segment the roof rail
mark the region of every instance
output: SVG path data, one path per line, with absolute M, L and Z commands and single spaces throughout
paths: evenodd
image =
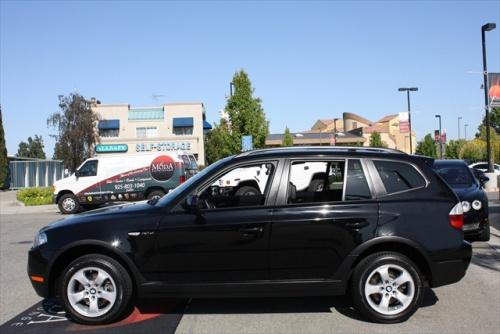
M 404 152 L 396 149 L 384 148 L 370 147 L 348 146 L 293 146 L 291 147 L 281 147 L 267 148 L 254 150 L 243 152 L 236 156 L 239 157 L 247 156 L 259 153 L 271 152 L 290 151 L 313 150 L 321 150 L 339 152 L 346 152 L 344 151 L 353 152 L 372 152 L 385 153 L 408 154 Z

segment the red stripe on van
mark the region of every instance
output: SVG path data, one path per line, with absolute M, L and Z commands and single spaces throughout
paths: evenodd
M 99 187 L 104 184 L 109 183 L 121 178 L 126 177 L 132 176 L 138 174 L 149 171 L 149 166 L 145 166 L 147 167 L 143 167 L 129 171 L 115 175 L 113 176 L 98 182 L 84 189 L 78 193 L 77 192 L 76 196 L 80 196 L 84 195 L 85 192 L 89 192 L 95 188 Z

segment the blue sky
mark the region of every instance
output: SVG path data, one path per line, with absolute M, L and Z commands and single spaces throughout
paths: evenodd
M 474 72 L 482 71 L 480 28 L 486 22 L 500 23 L 500 1 L 423 1 L 239 2 L 136 2 L 132 1 L 82 2 L 0 1 L 0 94 L 8 152 L 15 155 L 19 142 L 37 133 L 44 137 L 47 154 L 52 155 L 54 142 L 48 135 L 54 131 L 46 127 L 47 116 L 58 109 L 57 96 L 76 91 L 87 97 L 95 96 L 104 103 L 129 103 L 134 106 L 148 106 L 156 104 L 151 94 L 161 94 L 160 102 L 204 101 L 209 122 L 218 121 L 218 110 L 224 107 L 232 75 L 239 69 L 247 70 L 255 87 L 255 95 L 261 97 L 273 133 L 280 132 L 287 126 L 294 132 L 310 128 L 316 119 L 340 117 L 343 112 L 353 112 L 375 121 L 385 115 L 406 110 L 406 97 L 396 89 L 403 86 L 418 86 L 420 91 L 412 95 L 412 114 L 413 128 L 419 138 L 437 128 L 436 113 L 440 113 L 449 138 L 457 137 L 457 116 L 469 123 L 468 138 L 475 132 L 483 114 L 482 76 Z M 491 72 L 500 72 L 500 27 L 487 34 L 488 66 Z

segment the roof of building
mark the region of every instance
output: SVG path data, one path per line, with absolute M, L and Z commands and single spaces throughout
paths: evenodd
M 399 116 L 398 114 L 393 114 L 391 115 L 387 115 L 382 118 L 375 123 L 380 123 L 387 122 Z
M 371 124 L 373 124 L 373 122 L 356 114 L 348 112 L 344 112 L 343 114 L 343 118 L 346 119 L 352 119 L 359 122 L 370 125 Z

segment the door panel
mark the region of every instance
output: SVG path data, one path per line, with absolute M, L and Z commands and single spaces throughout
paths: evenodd
M 378 204 L 373 201 L 358 201 L 354 204 L 347 203 L 329 204 L 314 204 L 282 207 L 276 210 L 273 217 L 272 234 L 270 245 L 270 278 L 274 280 L 293 279 L 324 279 L 332 277 L 345 257 L 358 245 L 375 233 L 378 217 Z
M 267 249 L 272 211 L 268 207 L 259 208 L 240 208 L 225 210 L 206 210 L 199 216 L 188 213 L 176 213 L 165 216 L 161 223 L 157 235 L 157 250 L 153 256 L 157 269 L 156 280 L 173 282 L 192 283 L 227 282 L 268 279 Z

